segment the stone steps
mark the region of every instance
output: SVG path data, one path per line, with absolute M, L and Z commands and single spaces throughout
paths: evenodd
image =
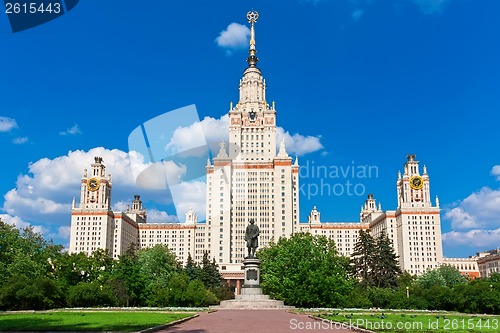
M 245 295 L 241 294 L 243 295 L 235 295 L 235 300 L 248 301 L 266 300 L 270 300 L 270 296 L 268 295 L 257 294 L 253 295 Z
M 259 271 L 260 261 L 256 258 L 247 258 L 243 261 L 244 267 L 245 275 L 244 283 L 241 289 L 241 294 L 234 297 L 236 299 L 221 301 L 219 306 L 211 306 L 210 309 L 290 309 L 295 307 L 285 306 L 283 301 L 275 300 L 270 299 L 270 295 L 264 295 L 260 286 L 260 269 Z
M 232 300 L 221 301 L 220 306 L 211 306 L 210 309 L 288 309 L 294 307 L 286 306 L 284 305 L 283 301 L 273 300 L 269 299 L 265 299 L 241 300 L 236 299 Z M 260 295 L 263 296 L 270 296 L 266 295 Z

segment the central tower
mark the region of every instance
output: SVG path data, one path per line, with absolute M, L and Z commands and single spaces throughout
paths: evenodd
M 250 42 L 249 55 L 247 59 L 248 67 L 244 72 L 242 78 L 239 83 L 239 101 L 234 108 L 231 106 L 229 112 L 229 126 L 230 158 L 242 161 L 271 161 L 276 155 L 276 110 L 267 103 L 266 98 L 266 84 L 261 72 L 256 66 L 258 62 L 255 37 L 255 24 L 258 18 L 258 12 L 249 12 L 246 17 L 251 25 L 250 32 Z
M 259 13 L 251 11 L 247 14 L 250 30 L 249 54 L 247 60 L 248 65 L 239 83 L 239 101 L 235 106 L 231 103 L 229 111 L 229 144 L 226 150 L 226 143 L 221 142 L 219 153 L 213 159 L 213 163 L 209 160 L 207 164 L 206 226 L 207 230 L 206 248 L 219 265 L 223 273 L 225 269 L 232 265 L 239 268 L 244 257 L 246 248 L 244 239 L 245 229 L 249 219 L 253 218 L 260 229 L 260 247 L 267 246 L 272 239 L 277 240 L 281 237 L 288 237 L 299 227 L 298 162 L 292 163 L 292 159 L 287 153 L 284 140 L 281 142 L 277 154 L 276 121 L 276 110 L 273 102 L 270 106 L 266 99 L 266 84 L 261 71 L 257 66 L 258 60 L 257 56 L 255 26 Z

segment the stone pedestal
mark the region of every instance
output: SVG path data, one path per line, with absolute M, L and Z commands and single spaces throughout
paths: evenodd
M 244 282 L 241 291 L 241 295 L 252 295 L 263 294 L 260 286 L 260 260 L 256 258 L 245 258 L 243 262 L 244 266 Z
M 220 305 L 210 308 L 221 309 L 225 308 L 232 309 L 275 309 L 292 308 L 294 307 L 285 306 L 283 301 L 274 300 L 270 299 L 269 295 L 264 295 L 260 286 L 260 262 L 258 258 L 253 257 L 251 258 L 245 258 L 243 262 L 244 266 L 244 283 L 241 289 L 241 295 L 236 295 L 234 300 L 221 301 Z

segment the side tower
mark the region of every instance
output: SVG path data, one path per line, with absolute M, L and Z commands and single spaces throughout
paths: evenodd
M 258 12 L 248 12 L 247 17 L 250 24 L 250 40 L 248 64 L 239 83 L 239 101 L 235 106 L 231 103 L 229 114 L 229 144 L 221 143 L 219 154 L 207 163 L 207 181 L 206 210 L 207 236 L 206 245 L 212 258 L 224 268 L 226 264 L 240 264 L 245 255 L 245 244 L 244 239 L 245 229 L 249 219 L 253 218 L 260 229 L 260 247 L 267 246 L 271 239 L 277 239 L 283 236 L 288 237 L 299 228 L 298 161 L 293 162 L 282 141 L 277 155 L 276 122 L 276 110 L 274 104 L 270 105 L 266 100 L 266 84 L 261 71 L 257 66 L 258 61 L 256 48 L 255 25 L 258 18 Z
M 69 253 L 86 252 L 89 256 L 94 251 L 98 249 L 105 249 L 112 256 L 113 232 L 114 226 L 113 222 L 114 216 L 110 206 L 112 183 L 110 174 L 106 175 L 106 168 L 101 157 L 95 157 L 90 170 L 84 169 L 81 185 L 80 202 L 77 207 L 75 198 L 73 199 L 72 210 L 70 240 L 70 246 Z
M 412 274 L 422 274 L 428 269 L 434 268 L 441 264 L 443 259 L 442 252 L 442 246 L 439 202 L 437 198 L 434 206 L 432 205 L 430 197 L 430 182 L 425 165 L 420 174 L 419 162 L 415 160 L 416 155 L 412 154 L 407 156 L 407 161 L 404 165 L 404 174 L 398 173 L 397 187 L 398 201 L 398 207 L 395 214 L 396 220 L 397 238 L 398 244 L 397 249 L 401 268 Z

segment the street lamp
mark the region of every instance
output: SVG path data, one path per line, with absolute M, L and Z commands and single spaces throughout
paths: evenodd
M 409 288 L 410 290 L 409 286 L 406 286 L 406 297 L 409 298 Z

